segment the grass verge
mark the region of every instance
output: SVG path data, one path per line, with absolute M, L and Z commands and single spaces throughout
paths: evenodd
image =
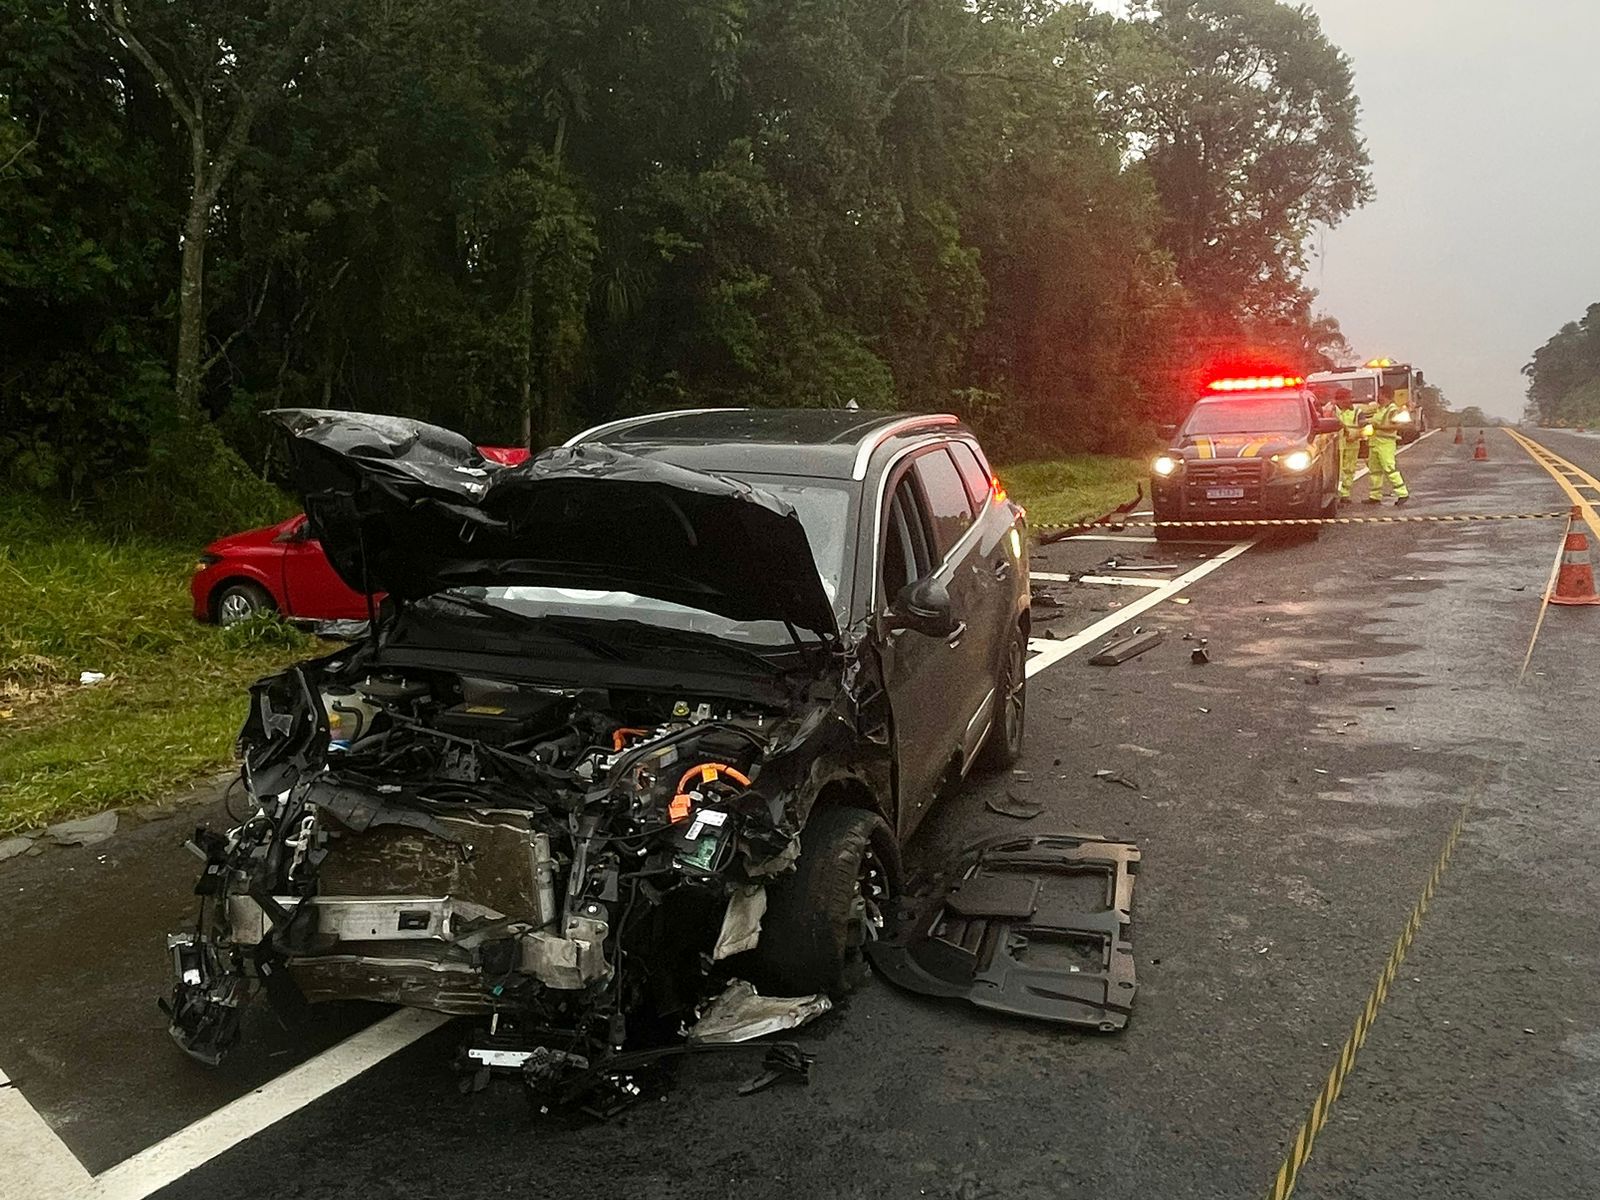
M 313 651 L 316 641 L 272 620 L 223 630 L 197 623 L 191 615 L 187 581 L 195 555 L 187 548 L 134 540 L 115 541 L 26 497 L 0 496 L 0 753 L 0 836 L 66 817 L 157 800 L 184 784 L 230 762 L 250 680 Z M 107 674 L 97 686 L 79 686 L 79 673 L 86 670 Z
M 1146 460 L 1102 455 L 1076 455 L 1058 459 L 1034 461 L 999 468 L 997 472 L 1010 495 L 1026 508 L 1031 526 L 1066 524 L 1096 518 L 1131 499 L 1142 484 L 1148 494 L 1149 467 Z

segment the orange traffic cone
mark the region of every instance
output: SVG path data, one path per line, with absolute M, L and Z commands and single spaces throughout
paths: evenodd
M 1548 598 L 1548 603 L 1562 605 L 1600 605 L 1600 594 L 1596 593 L 1595 583 L 1587 537 L 1583 527 L 1583 513 L 1580 507 L 1574 506 L 1569 517 L 1563 552 L 1554 589 Z
M 1458 426 L 1455 433 L 1454 444 L 1462 444 L 1464 440 L 1462 428 Z
M 1489 458 L 1484 434 L 1480 431 L 1477 442 L 1474 447 L 1473 458 L 1480 461 L 1486 460 Z

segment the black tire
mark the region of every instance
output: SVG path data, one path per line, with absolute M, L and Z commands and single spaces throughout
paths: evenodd
M 872 811 L 825 803 L 814 808 L 801 834 L 801 852 L 794 871 L 768 885 L 768 905 L 758 946 L 751 953 L 748 973 L 765 995 L 795 996 L 823 992 L 839 997 L 866 979 L 865 942 L 876 936 L 889 902 L 899 888 L 900 870 L 898 847 L 888 825 Z
M 1009 643 L 997 674 L 990 729 L 979 752 L 978 764 L 980 769 L 997 772 L 1012 767 L 1021 756 L 1026 720 L 1026 681 L 1027 635 L 1019 623 Z
M 212 599 L 211 606 L 214 623 L 224 626 L 231 625 L 250 618 L 261 612 L 272 612 L 276 610 L 271 596 L 260 585 L 247 581 L 236 581 L 227 584 L 218 590 Z

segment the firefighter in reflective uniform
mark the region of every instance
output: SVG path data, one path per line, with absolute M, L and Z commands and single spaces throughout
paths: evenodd
M 1340 436 L 1340 468 L 1338 496 L 1341 503 L 1350 500 L 1354 475 L 1357 468 L 1362 437 L 1363 418 L 1354 401 L 1353 394 L 1349 388 L 1339 388 L 1335 394 L 1337 416 L 1343 427 Z
M 1402 425 L 1409 421 L 1409 410 L 1395 402 L 1393 388 L 1381 387 L 1379 407 L 1371 417 L 1368 462 L 1370 491 L 1366 503 L 1381 503 L 1384 479 L 1388 480 L 1394 493 L 1396 505 L 1403 505 L 1409 500 L 1409 493 L 1396 461 L 1399 433 Z

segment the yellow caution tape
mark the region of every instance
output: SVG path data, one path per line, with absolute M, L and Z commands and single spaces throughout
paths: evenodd
M 1328 1121 L 1330 1112 L 1355 1064 L 1375 1020 L 1450 862 L 1483 781 L 1481 776 L 1477 785 L 1471 789 L 1446 837 L 1441 853 L 1434 865 L 1421 895 L 1413 907 L 1338 1057 L 1292 1142 L 1268 1192 L 1268 1200 L 1288 1200 L 1309 1157 L 1316 1138 Z
M 1472 522 L 1565 519 L 1569 511 L 1553 512 L 1501 514 L 1411 514 L 1399 516 L 1312 518 L 1187 520 L 1183 521 L 1159 521 L 1143 518 L 1120 518 L 1076 524 L 1038 524 L 1031 527 L 1036 531 L 1087 531 L 1106 528 L 1119 529 L 1128 527 L 1182 529 L 1203 528 L 1274 527 L 1294 527 L 1340 525 L 1427 523 L 1467 523 Z

